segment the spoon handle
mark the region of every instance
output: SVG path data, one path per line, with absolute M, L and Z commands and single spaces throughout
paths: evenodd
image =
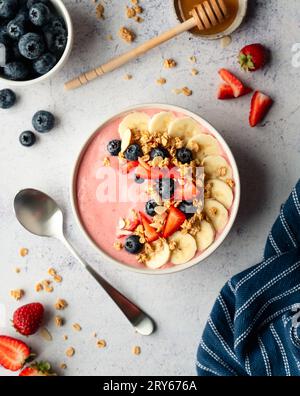
M 102 287 L 116 304 L 131 323 L 138 333 L 144 335 L 148 335 L 152 334 L 155 328 L 154 322 L 151 318 L 132 302 L 126 297 L 117 290 L 110 284 L 87 263 L 81 257 L 75 249 L 64 236 L 60 238 L 65 245 L 72 254 L 81 264 L 94 278 Z

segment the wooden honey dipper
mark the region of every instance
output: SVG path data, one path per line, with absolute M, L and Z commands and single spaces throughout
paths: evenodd
M 114 70 L 152 49 L 184 32 L 196 27 L 201 31 L 211 28 L 221 23 L 229 16 L 227 8 L 224 0 L 207 0 L 202 3 L 194 7 L 191 13 L 192 17 L 186 21 L 178 25 L 172 29 L 152 39 L 132 50 L 122 55 L 115 58 L 104 64 L 84 73 L 73 79 L 64 84 L 65 90 L 70 90 L 78 88 L 99 77 L 106 73 Z

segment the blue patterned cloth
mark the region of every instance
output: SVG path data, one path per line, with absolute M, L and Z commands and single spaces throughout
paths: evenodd
M 199 376 L 296 376 L 300 375 L 300 322 L 300 277 L 300 180 L 293 190 L 288 200 L 282 207 L 279 215 L 268 237 L 265 249 L 264 260 L 259 264 L 235 276 L 225 285 L 217 299 L 207 323 L 199 347 L 197 357 L 197 371 Z

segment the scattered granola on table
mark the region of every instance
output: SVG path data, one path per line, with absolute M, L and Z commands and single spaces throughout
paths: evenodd
M 103 338 L 102 340 L 98 340 L 97 343 L 97 347 L 103 349 L 101 348 L 105 348 L 107 344 L 105 340 Z
M 135 355 L 140 355 L 141 353 L 141 347 L 139 346 L 134 346 L 132 349 L 132 354 Z
M 12 297 L 16 300 L 18 301 L 23 297 L 25 293 L 24 290 L 20 289 L 14 289 L 16 290 L 11 290 L 10 293 L 11 297 Z
M 81 331 L 82 329 L 80 325 L 78 323 L 74 323 L 72 326 L 75 331 Z
M 160 78 L 156 80 L 156 84 L 158 85 L 162 85 L 166 84 L 167 80 L 164 78 Z
M 75 349 L 73 347 L 69 347 L 66 351 L 66 356 L 69 357 L 73 357 L 75 353 Z
M 68 305 L 69 304 L 65 301 L 67 300 L 62 299 L 58 299 L 55 304 L 55 306 L 54 304 L 56 310 L 64 310 Z
M 175 60 L 170 58 L 171 59 L 165 59 L 163 65 L 165 69 L 168 69 L 176 67 L 177 64 Z
M 98 4 L 97 5 L 95 10 L 96 12 L 96 18 L 99 19 L 103 19 L 103 20 L 105 19 L 105 15 L 104 14 L 105 10 L 104 6 L 100 3 Z
M 29 251 L 27 248 L 21 248 L 19 252 L 21 257 L 24 257 L 28 255 Z
M 120 28 L 119 33 L 120 38 L 124 41 L 128 43 L 132 43 L 134 41 L 136 37 L 135 33 L 131 30 L 124 26 Z

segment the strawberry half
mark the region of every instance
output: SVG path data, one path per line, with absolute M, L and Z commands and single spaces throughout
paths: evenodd
M 19 374 L 19 376 L 52 376 L 56 375 L 52 372 L 51 367 L 51 365 L 47 362 L 38 362 L 34 363 L 28 367 L 24 368 Z
M 249 122 L 251 127 L 254 127 L 263 120 L 273 103 L 273 100 L 268 96 L 262 93 L 263 92 L 256 91 L 253 96 L 252 98 L 250 112 L 249 118 Z
M 151 243 L 152 242 L 156 241 L 160 236 L 157 232 L 150 224 L 151 224 L 150 222 L 144 213 L 140 212 L 140 215 L 143 226 L 145 231 L 145 235 L 147 242 Z
M 176 232 L 184 222 L 186 218 L 183 212 L 182 212 L 177 208 L 173 206 L 172 206 L 169 211 L 165 226 L 163 233 L 163 238 L 167 238 Z
M 19 308 L 14 312 L 13 319 L 13 325 L 18 332 L 23 335 L 28 336 L 36 333 L 40 326 L 43 318 L 44 312 L 44 308 L 42 304 L 38 303 L 32 303 L 23 306 Z
M 217 97 L 218 99 L 222 100 L 231 99 L 235 99 L 234 93 L 232 87 L 229 85 L 224 83 L 220 85 L 218 90 Z M 240 96 L 243 96 L 248 94 L 252 92 L 252 89 L 248 87 L 244 87 L 244 89 Z
M 245 46 L 241 51 L 240 51 L 238 59 L 239 63 L 244 70 L 247 71 L 253 72 L 257 70 L 262 68 L 265 65 L 267 57 L 267 52 L 264 46 L 260 44 L 253 44 Z
M 245 88 L 244 84 L 235 76 L 226 69 L 221 69 L 219 72 L 220 77 L 232 88 L 233 94 L 235 98 L 242 96 L 243 92 L 244 92 Z
M 12 371 L 16 371 L 22 368 L 26 362 L 26 361 L 30 356 L 30 350 L 28 346 L 24 342 L 14 338 L 8 336 L 0 335 L 0 365 L 7 369 Z

